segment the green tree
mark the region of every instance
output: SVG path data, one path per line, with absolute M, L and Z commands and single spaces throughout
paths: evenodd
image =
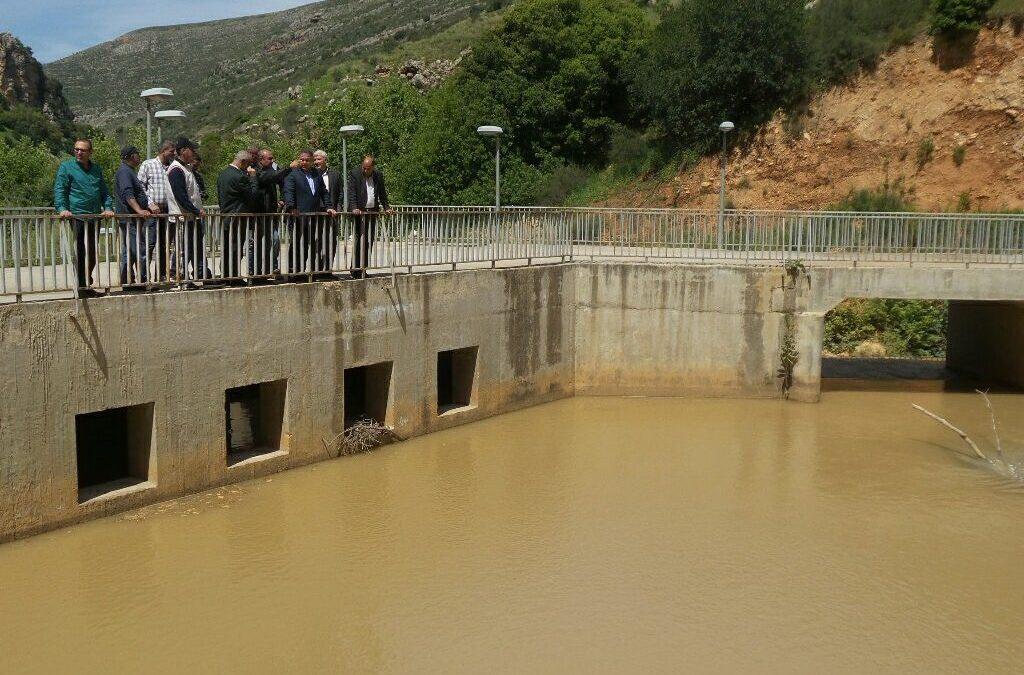
M 995 0 L 932 0 L 932 6 L 931 29 L 933 33 L 951 36 L 963 33 L 974 32 L 980 29 L 989 9 L 995 4 Z
M 0 139 L 0 206 L 30 206 L 53 205 L 53 183 L 59 161 L 44 144 L 32 142 L 26 138 L 20 137 L 12 140 Z
M 648 47 L 632 68 L 631 92 L 651 120 L 674 147 L 707 151 L 715 146 L 718 125 L 724 118 L 735 122 L 741 130 L 752 130 L 769 119 L 775 111 L 798 100 L 805 93 L 807 57 L 804 1 L 800 0 L 689 0 L 669 11 L 656 29 Z
M 471 90 L 496 104 L 513 131 L 505 143 L 528 163 L 539 167 L 551 156 L 576 164 L 593 165 L 604 161 L 614 128 L 629 117 L 630 109 L 625 91 L 627 82 L 624 66 L 639 53 L 650 32 L 648 18 L 636 6 L 624 0 L 527 0 L 510 8 L 501 24 L 476 44 L 454 86 Z

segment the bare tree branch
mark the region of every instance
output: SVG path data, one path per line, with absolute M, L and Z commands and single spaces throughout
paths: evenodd
M 945 419 L 935 414 L 916 404 L 912 404 L 912 407 L 938 422 L 958 435 L 971 449 L 978 458 L 988 461 L 988 459 L 973 440 L 962 430 L 955 426 Z
M 976 390 L 977 393 L 982 396 L 986 404 L 990 417 L 991 425 L 995 440 L 996 450 L 999 457 L 1001 460 L 1003 457 L 1003 453 L 1001 441 L 997 425 L 997 419 L 995 415 L 993 407 L 987 392 Z

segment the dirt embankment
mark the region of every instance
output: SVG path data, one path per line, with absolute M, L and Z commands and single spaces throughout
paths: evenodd
M 902 181 L 920 208 L 940 210 L 963 208 L 968 198 L 972 210 L 1024 208 L 1024 37 L 1008 25 L 981 31 L 966 66 L 944 70 L 934 63 L 931 38 L 924 37 L 884 57 L 876 70 L 815 99 L 807 113 L 793 120 L 780 115 L 746 146 L 731 153 L 728 185 L 731 202 L 741 208 L 820 208 L 839 201 L 855 189 L 880 187 L 885 182 Z M 621 205 L 712 207 L 717 203 L 719 158 L 711 157 L 669 181 L 639 183 L 609 201 Z

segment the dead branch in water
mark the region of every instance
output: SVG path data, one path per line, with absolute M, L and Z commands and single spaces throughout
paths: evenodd
M 339 456 L 345 456 L 363 453 L 402 440 L 393 430 L 373 420 L 365 419 L 360 419 L 330 442 L 323 441 L 326 448 Z
M 973 440 L 962 430 L 952 424 L 947 420 L 939 416 L 916 404 L 912 404 L 913 408 L 921 412 L 952 431 L 958 435 L 971 449 L 978 458 L 988 461 L 988 459 Z
M 1003 457 L 1003 453 L 1001 440 L 998 429 L 997 421 L 991 401 L 987 393 L 980 390 L 975 390 L 984 400 L 989 413 L 992 429 L 994 436 L 997 454 L 1001 460 Z

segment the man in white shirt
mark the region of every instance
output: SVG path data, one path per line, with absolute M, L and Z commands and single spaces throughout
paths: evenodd
M 365 278 L 365 271 L 370 264 L 370 257 L 376 232 L 377 214 L 391 211 L 383 176 L 376 168 L 375 159 L 372 155 L 366 155 L 363 160 L 361 166 L 356 168 L 349 177 L 347 186 L 350 207 L 355 217 L 355 236 L 352 274 L 353 278 Z

